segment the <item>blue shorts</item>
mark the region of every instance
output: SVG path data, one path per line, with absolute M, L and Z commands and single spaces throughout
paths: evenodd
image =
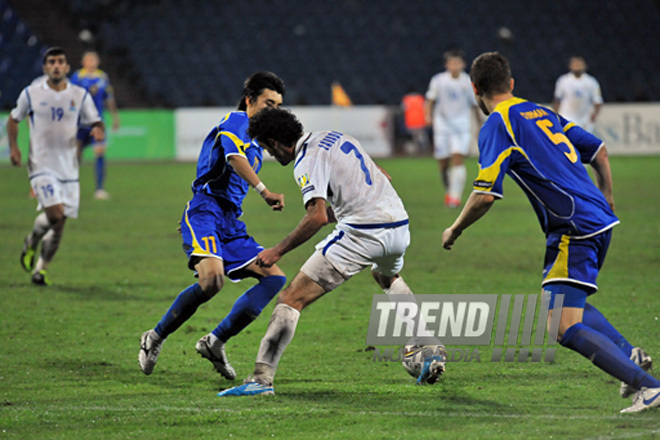
M 583 288 L 589 295 L 595 293 L 598 289 L 596 281 L 599 272 L 604 262 L 611 239 L 612 230 L 610 229 L 592 237 L 583 239 L 576 239 L 569 236 L 558 234 L 550 234 L 547 239 L 542 285 L 557 283 L 567 283 L 576 285 Z
M 76 136 L 76 139 L 82 143 L 82 147 L 86 147 L 92 145 L 94 145 L 98 143 L 102 144 L 106 141 L 97 142 L 91 134 L 92 128 L 91 126 L 79 126 Z M 106 135 L 107 137 L 107 132 Z
M 209 257 L 223 260 L 225 273 L 231 280 L 238 280 L 245 278 L 236 272 L 250 264 L 264 248 L 257 243 L 247 232 L 245 224 L 237 218 L 236 210 L 231 204 L 202 193 L 197 193 L 186 206 L 181 223 L 181 230 L 183 241 L 183 248 L 189 259 L 188 265 L 190 269 L 194 271 L 194 257 Z

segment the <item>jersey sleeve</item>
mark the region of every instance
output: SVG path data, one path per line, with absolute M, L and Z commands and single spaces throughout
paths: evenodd
M 492 195 L 497 198 L 503 198 L 503 181 L 512 159 L 512 156 L 518 148 L 514 145 L 506 131 L 504 124 L 499 115 L 493 114 L 485 123 L 480 132 L 478 144 L 479 144 L 479 173 L 473 184 L 473 188 L 474 192 Z
M 563 81 L 562 82 L 563 77 L 561 77 L 557 79 L 555 86 L 554 94 L 554 98 L 559 101 L 560 101 L 564 98 L 564 94 L 562 85 Z
M 560 115 L 558 115 L 560 123 L 562 126 L 564 132 L 570 141 L 580 154 L 582 163 L 591 163 L 595 157 L 598 151 L 603 144 L 603 141 L 574 123 L 567 120 Z
M 593 104 L 603 104 L 603 101 L 602 94 L 600 86 L 598 82 L 595 78 L 592 77 L 593 81 Z
M 307 146 L 303 146 L 303 150 L 301 150 L 294 166 L 294 177 L 301 191 L 304 205 L 314 198 L 321 198 L 327 201 L 327 189 L 329 185 L 330 170 L 327 161 L 317 156 L 313 157 L 307 153 Z M 319 148 L 314 145 L 309 148 Z
M 78 72 L 80 71 L 75 71 L 71 76 L 69 80 L 72 84 L 81 86 Z
M 19 122 L 29 115 L 31 111 L 30 99 L 28 89 L 24 88 L 18 97 L 16 107 L 12 110 L 10 115 L 12 119 Z
M 436 101 L 438 97 L 437 92 L 437 88 L 435 84 L 436 80 L 435 82 L 436 77 L 434 76 L 430 81 L 428 89 L 425 95 L 426 100 Z
M 246 146 L 240 135 L 241 130 L 246 131 L 247 116 L 236 114 L 230 111 L 223 119 L 218 126 L 219 128 L 215 142 L 215 146 L 222 146 L 226 158 L 233 155 L 239 155 L 245 157 L 245 150 Z
M 98 111 L 94 102 L 91 96 L 88 92 L 85 92 L 82 102 L 82 107 L 80 117 L 80 121 L 82 125 L 91 125 L 97 122 L 101 121 Z

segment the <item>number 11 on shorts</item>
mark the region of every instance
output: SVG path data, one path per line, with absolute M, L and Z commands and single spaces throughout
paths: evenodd
M 215 237 L 213 236 L 208 236 L 206 237 L 202 237 L 202 241 L 204 242 L 205 246 L 205 250 L 208 252 L 217 253 L 217 249 Z M 212 249 L 209 246 L 209 242 L 211 243 Z

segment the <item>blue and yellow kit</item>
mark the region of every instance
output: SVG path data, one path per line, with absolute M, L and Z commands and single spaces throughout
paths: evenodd
M 114 92 L 107 75 L 104 71 L 98 69 L 93 72 L 89 72 L 84 69 L 80 69 L 72 74 L 70 79 L 71 83 L 78 85 L 86 89 L 92 97 L 101 118 L 103 118 L 104 104 L 105 100 L 113 97 Z
M 502 185 L 505 174 L 511 176 L 526 194 L 534 209 L 548 241 L 544 274 L 544 283 L 568 281 L 596 289 L 595 279 L 602 263 L 609 243 L 609 232 L 606 240 L 597 236 L 606 232 L 619 222 L 602 193 L 594 184 L 583 164 L 592 162 L 603 142 L 573 123 L 566 120 L 549 109 L 519 98 L 513 98 L 497 105 L 482 127 L 479 137 L 479 174 L 473 186 L 475 192 L 494 195 L 497 199 L 503 197 Z M 601 241 L 588 246 L 586 241 Z
M 229 162 L 228 158 L 233 155 L 239 155 L 245 158 L 257 174 L 261 169 L 263 154 L 261 147 L 250 139 L 247 133 L 249 118 L 245 112 L 229 112 L 217 126 L 213 128 L 204 140 L 198 159 L 196 178 L 192 184 L 193 198 L 188 204 L 184 212 L 181 224 L 184 250 L 189 258 L 189 268 L 194 269 L 194 257 L 211 257 L 223 259 L 225 272 L 231 278 L 236 280 L 243 277 L 234 273 L 250 264 L 263 248 L 247 233 L 246 226 L 239 218 L 242 214 L 242 204 L 250 185 L 234 171 Z

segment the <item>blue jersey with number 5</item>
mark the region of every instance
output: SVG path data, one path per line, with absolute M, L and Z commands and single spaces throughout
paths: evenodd
M 556 233 L 578 237 L 585 237 L 597 234 L 614 226 L 618 221 L 600 190 L 595 186 L 583 164 L 590 163 L 595 157 L 603 142 L 573 123 L 569 122 L 549 109 L 519 98 L 513 98 L 497 105 L 481 129 L 479 137 L 479 174 L 474 183 L 474 191 L 492 195 L 499 199 L 503 197 L 502 183 L 505 174 L 511 176 L 527 195 L 537 215 L 542 228 L 546 235 Z

